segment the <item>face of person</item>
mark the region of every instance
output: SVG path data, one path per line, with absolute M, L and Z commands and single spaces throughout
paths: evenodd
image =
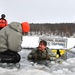
M 43 43 L 39 43 L 39 46 L 38 47 L 40 51 L 44 51 L 46 47 Z

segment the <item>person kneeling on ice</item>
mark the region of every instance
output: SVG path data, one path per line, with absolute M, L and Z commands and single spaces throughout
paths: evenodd
M 33 50 L 28 54 L 27 58 L 28 60 L 32 60 L 34 62 L 44 60 L 48 60 L 52 61 L 56 59 L 56 57 L 54 53 L 52 53 L 52 52 L 47 46 L 47 42 L 45 40 L 41 40 L 39 43 L 38 47 Z
M 0 63 L 18 63 L 19 62 L 21 58 L 19 54 L 18 55 L 19 50 L 20 52 L 21 50 L 22 36 L 23 34 L 29 32 L 30 30 L 30 24 L 29 26 L 28 22 L 21 22 L 23 23 L 15 22 L 11 22 L 11 23 L 7 25 L 9 26 L 4 27 L 0 32 Z

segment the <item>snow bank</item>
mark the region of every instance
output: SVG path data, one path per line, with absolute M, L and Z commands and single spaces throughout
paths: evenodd
M 67 48 L 73 48 L 71 47 L 75 46 L 75 38 L 66 38 L 68 39 L 67 42 Z
M 33 36 L 35 37 L 29 36 L 23 36 L 23 41 L 21 45 L 23 48 L 33 48 L 38 46 L 39 38 L 40 37 Z
M 23 41 L 21 45 L 23 48 L 34 48 L 38 46 L 40 37 L 34 36 L 23 36 Z M 66 48 L 70 48 L 74 46 L 75 44 L 75 38 L 64 38 L 67 39 L 66 46 Z M 47 47 L 52 48 L 65 48 L 62 46 L 58 46 L 60 45 L 53 46 L 51 45 Z M 45 36 L 45 38 L 46 38 L 46 37 Z M 62 37 L 62 39 L 63 39 L 63 38 Z M 49 41 L 48 40 L 48 42 L 49 42 Z M 51 41 L 50 40 L 50 42 L 51 42 Z

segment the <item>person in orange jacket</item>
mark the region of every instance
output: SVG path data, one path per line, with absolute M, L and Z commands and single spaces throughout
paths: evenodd
M 2 14 L 0 20 L 0 30 L 6 26 L 8 25 L 7 20 L 4 18 L 6 17 L 5 14 Z

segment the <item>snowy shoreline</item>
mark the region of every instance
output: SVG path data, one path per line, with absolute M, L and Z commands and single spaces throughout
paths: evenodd
M 23 41 L 21 45 L 23 49 L 32 49 L 38 46 L 39 43 L 40 37 L 37 36 L 23 36 Z M 69 48 L 72 48 L 73 46 L 75 46 L 75 42 L 74 42 L 75 41 L 75 38 L 64 38 L 64 39 L 67 39 L 67 42 L 66 43 L 67 46 L 65 48 L 63 47 L 63 49 L 69 49 Z M 49 48 L 56 48 L 56 46 L 49 46 Z M 59 47 L 62 48 L 62 47 Z M 46 37 L 45 37 L 46 38 Z M 51 38 L 51 37 L 50 38 Z M 62 38 L 63 39 L 63 38 Z

